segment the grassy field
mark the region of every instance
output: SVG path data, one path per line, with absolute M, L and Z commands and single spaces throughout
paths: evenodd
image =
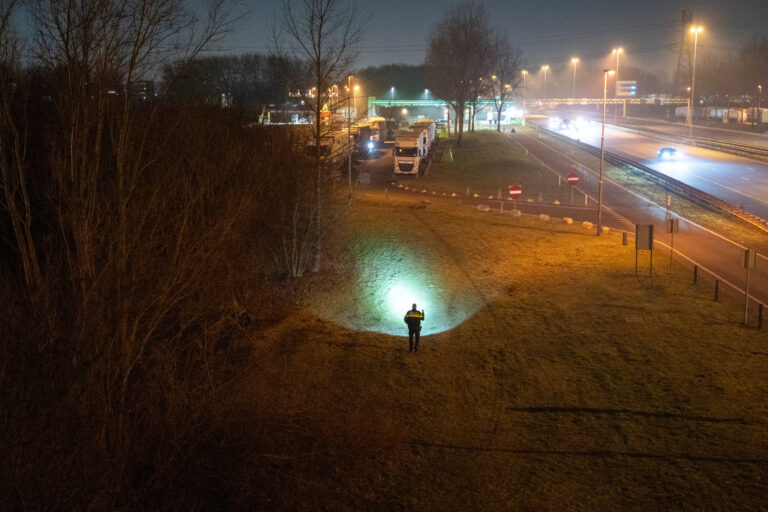
M 478 193 L 480 197 L 497 196 L 500 188 L 503 198 L 507 197 L 507 185 L 521 185 L 523 193 L 520 201 L 534 200 L 538 201 L 540 193 L 544 202 L 552 203 L 557 200 L 564 204 L 570 200 L 570 188 L 564 180 L 559 184 L 556 176 L 525 155 L 521 147 L 514 143 L 507 135 L 491 130 L 483 130 L 472 134 L 466 133 L 460 146 L 456 145 L 455 139 L 441 139 L 440 146 L 444 155 L 450 150 L 454 159 L 453 163 L 445 160 L 433 162 L 429 173 L 420 179 L 418 185 L 443 192 L 451 192 L 464 195 L 468 186 L 471 194 Z
M 764 332 L 739 327 L 740 305 L 727 299 L 713 303 L 711 285 L 694 285 L 682 267 L 669 277 L 665 258 L 658 258 L 655 277 L 634 274 L 635 253 L 612 233 L 598 239 L 576 226 L 476 212 L 466 205 L 435 203 L 424 209 L 391 199 L 356 201 L 344 227 L 329 245 L 335 250 L 326 262 L 329 272 L 297 283 L 289 293 L 301 303 L 253 334 L 254 362 L 234 387 L 235 413 L 247 416 L 251 410 L 269 418 L 268 446 L 255 455 L 259 470 L 232 476 L 234 486 L 257 486 L 270 495 L 258 501 L 275 509 L 330 510 L 756 510 L 766 506 L 768 458 L 768 338 Z M 390 293 L 397 285 L 421 295 L 426 312 L 425 335 L 418 354 L 408 353 L 402 316 L 412 301 L 406 292 L 393 303 Z M 503 177 L 506 154 L 500 152 L 497 162 L 496 174 Z

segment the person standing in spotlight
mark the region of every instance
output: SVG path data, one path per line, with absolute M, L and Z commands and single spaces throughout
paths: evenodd
M 421 323 L 424 319 L 424 310 L 418 311 L 417 308 L 417 304 L 414 303 L 411 310 L 407 311 L 403 321 L 408 325 L 409 339 L 409 352 L 418 351 L 418 347 L 421 328 Z

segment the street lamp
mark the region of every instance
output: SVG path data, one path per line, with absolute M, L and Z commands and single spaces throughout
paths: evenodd
M 549 65 L 543 65 L 541 69 L 543 70 L 544 74 L 544 95 L 546 98 L 547 92 L 547 73 L 549 69 Z
M 760 108 L 761 110 L 761 101 L 762 85 L 758 85 L 758 93 L 757 114 L 757 121 L 758 125 L 761 124 L 761 120 L 762 118 Z
M 576 94 L 576 67 L 577 65 L 580 61 L 580 59 L 576 57 L 572 57 L 574 58 L 571 58 L 571 63 L 573 66 L 573 97 L 575 100 Z
M 348 75 L 348 83 L 346 88 L 348 92 L 347 102 L 348 104 L 347 108 L 348 118 L 348 185 L 350 196 L 352 192 L 352 147 L 351 126 L 352 122 L 351 109 L 351 105 L 349 96 L 350 92 L 354 101 L 354 91 L 358 90 L 358 84 L 353 87 L 351 86 L 352 75 Z
M 395 88 L 393 85 L 390 89 L 390 107 L 392 102 L 394 98 Z
M 522 105 L 521 124 L 524 128 L 525 124 L 525 107 L 526 85 L 526 78 L 528 74 L 528 70 L 522 70 L 521 73 L 522 73 L 523 81 L 523 92 Z
M 697 46 L 698 34 L 703 31 L 703 27 L 699 26 L 697 27 L 691 26 L 690 31 L 694 36 L 694 44 L 693 63 L 691 85 L 691 108 L 688 112 L 688 122 L 689 126 L 692 125 L 692 111 L 695 100 L 695 76 L 696 64 Z
M 602 228 L 602 206 L 603 184 L 603 179 L 605 144 L 605 123 L 606 111 L 607 89 L 607 84 L 608 76 L 616 74 L 614 70 L 606 69 L 604 71 L 604 84 L 603 107 L 602 123 L 601 142 L 601 156 L 599 172 L 598 210 L 597 215 L 597 236 L 600 236 Z
M 686 89 L 688 94 L 687 101 L 687 105 L 688 107 L 686 112 L 687 120 L 691 119 L 690 118 L 690 114 L 692 106 L 691 89 L 690 85 Z M 692 125 L 691 127 L 690 121 L 688 121 L 689 131 L 689 144 L 692 140 Z
M 618 83 L 619 73 L 619 66 L 620 56 L 624 51 L 622 47 L 612 49 L 612 54 L 616 54 L 616 67 L 615 69 L 616 83 Z M 618 104 L 616 102 L 614 112 L 614 117 L 617 118 L 618 108 Z M 616 97 L 618 90 L 617 86 L 614 92 L 614 97 Z

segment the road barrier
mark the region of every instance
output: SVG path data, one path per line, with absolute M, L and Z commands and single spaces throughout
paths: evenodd
M 607 151 L 605 151 L 604 156 L 605 161 L 625 169 L 640 171 L 665 189 L 704 206 L 721 210 L 768 232 L 768 221 L 746 211 L 739 207 L 680 181 L 656 170 L 641 164 L 638 162 Z M 556 139 L 576 146 L 580 149 L 598 158 L 602 152 L 599 148 L 546 129 L 536 125 L 532 125 L 540 132 Z

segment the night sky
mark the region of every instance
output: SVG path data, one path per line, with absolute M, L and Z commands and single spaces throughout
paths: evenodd
M 494 27 L 509 32 L 514 43 L 523 50 L 526 65 L 533 71 L 548 63 L 554 71 L 567 68 L 571 57 L 579 56 L 584 64 L 605 59 L 613 47 L 624 46 L 622 65 L 633 65 L 669 74 L 673 72 L 677 56 L 676 46 L 680 39 L 679 24 L 681 9 L 693 11 L 694 21 L 706 27 L 706 34 L 699 39 L 700 51 L 729 52 L 739 47 L 746 37 L 766 33 L 768 24 L 768 0 L 710 0 L 688 1 L 654 0 L 648 1 L 548 0 L 532 1 L 484 0 L 484 4 Z M 438 0 L 359 0 L 360 6 L 371 14 L 369 27 L 366 31 L 358 63 L 359 67 L 395 63 L 422 64 L 428 34 L 452 3 Z M 269 51 L 268 25 L 274 14 L 280 15 L 280 0 L 251 0 L 241 4 L 235 11 L 239 21 L 235 30 L 217 45 L 218 50 L 228 52 Z

